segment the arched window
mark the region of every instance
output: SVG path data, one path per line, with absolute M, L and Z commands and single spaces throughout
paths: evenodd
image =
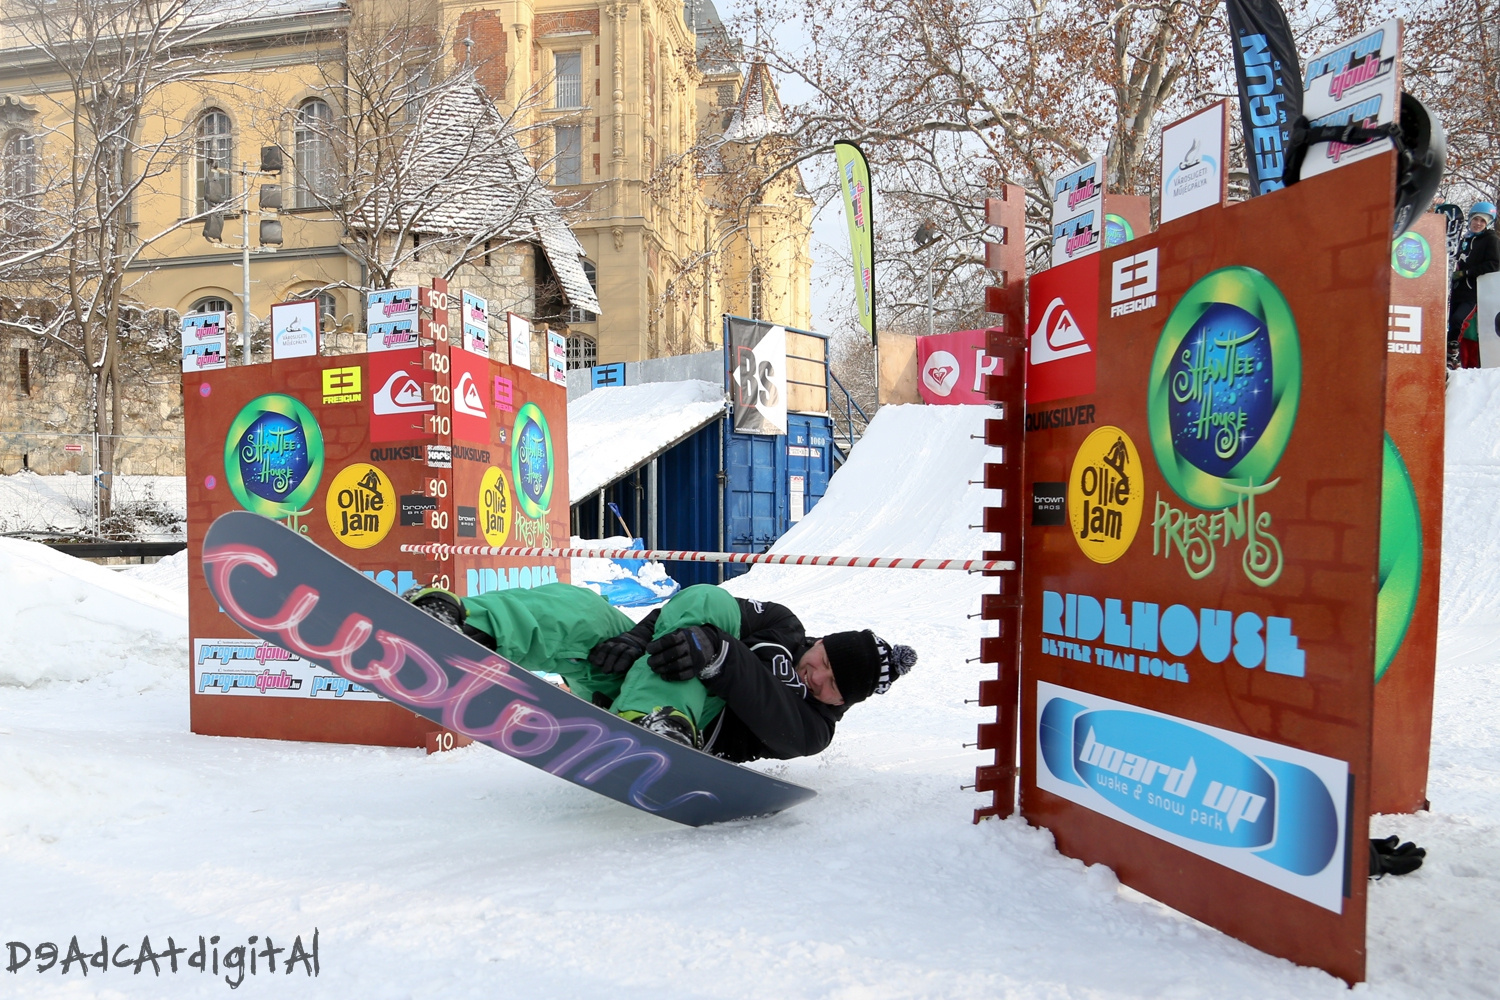
M 18 130 L 7 135 L 0 151 L 0 206 L 6 227 L 11 230 L 29 228 L 33 221 L 32 212 L 36 203 L 36 168 L 35 141 L 32 136 Z
M 337 328 L 339 316 L 338 301 L 336 297 L 332 292 L 326 290 L 320 292 L 315 296 L 317 303 L 320 329 L 331 330 Z
M 571 333 L 567 340 L 567 369 L 595 367 L 597 361 L 597 343 L 594 338 L 580 333 Z
M 206 297 L 198 300 L 190 307 L 189 314 L 200 314 L 216 312 L 224 312 L 227 319 L 234 311 L 234 305 L 227 300 L 217 297 Z
M 326 205 L 334 196 L 334 183 L 335 177 L 330 134 L 333 118 L 329 105 L 322 100 L 314 99 L 303 103 L 297 113 L 295 135 L 295 181 L 296 187 L 295 208 L 311 208 Z
M 228 171 L 232 169 L 233 151 L 232 126 L 228 115 L 216 108 L 202 113 L 197 123 L 195 161 L 195 212 L 202 213 L 213 206 L 208 199 L 208 181 L 213 170 L 225 171 L 223 200 L 227 200 L 233 190 Z
M 569 324 L 584 323 L 591 323 L 597 321 L 597 315 L 592 312 L 570 304 L 567 320 Z M 597 297 L 598 284 L 596 266 L 591 262 L 585 260 L 581 262 L 586 276 Z
M 750 319 L 763 319 L 763 286 L 761 270 L 758 265 L 751 268 L 749 279 L 749 299 Z

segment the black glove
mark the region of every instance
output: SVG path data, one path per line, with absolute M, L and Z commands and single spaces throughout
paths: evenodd
M 1411 842 L 1401 843 L 1399 836 L 1394 835 L 1383 839 L 1370 839 L 1370 877 L 1379 878 L 1387 874 L 1398 875 L 1409 874 L 1422 866 L 1427 851 Z
M 715 674 L 721 663 L 723 644 L 721 632 L 712 626 L 694 626 L 679 629 L 649 643 L 646 647 L 648 663 L 652 670 L 664 679 L 671 681 L 684 681 L 696 677 Z
M 411 588 L 400 596 L 427 614 L 453 629 L 462 632 L 466 616 L 466 610 L 458 596 L 440 587 L 419 585 Z
M 611 674 L 625 673 L 644 652 L 651 639 L 659 612 L 653 612 L 630 630 L 596 644 L 588 655 L 589 662 L 604 673 Z

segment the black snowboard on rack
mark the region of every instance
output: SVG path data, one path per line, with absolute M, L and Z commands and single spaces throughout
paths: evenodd
M 439 725 L 590 790 L 667 819 L 693 826 L 779 812 L 815 795 L 813 791 L 713 757 L 648 732 L 553 685 L 438 622 L 302 536 L 263 516 L 233 511 L 218 518 L 207 533 L 201 558 L 208 585 L 226 614 L 247 631 L 354 682 Z

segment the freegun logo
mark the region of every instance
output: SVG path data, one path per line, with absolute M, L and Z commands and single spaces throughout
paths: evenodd
M 358 402 L 362 400 L 362 380 L 361 369 L 357 366 L 326 369 L 322 372 L 322 403 L 327 404 Z
M 177 945 L 173 936 L 166 937 L 166 948 L 156 951 L 148 935 L 142 938 L 138 949 L 127 943 L 111 949 L 108 938 L 101 935 L 99 951 L 86 953 L 74 935 L 65 951 L 54 942 L 42 942 L 33 946 L 21 941 L 7 941 L 8 959 L 6 972 L 19 975 L 24 968 L 41 974 L 55 969 L 64 977 L 78 971 L 85 980 L 93 969 L 102 975 L 112 970 L 130 970 L 133 977 L 148 969 L 158 978 L 165 972 L 176 974 L 184 971 L 223 977 L 232 990 L 241 986 L 246 975 L 291 975 L 300 969 L 310 979 L 320 975 L 319 932 L 315 927 L 309 948 L 299 933 L 289 948 L 276 945 L 271 935 L 249 935 L 244 944 L 221 948 L 221 936 L 198 936 L 198 948 L 190 953 L 188 947 Z
M 1260 194 L 1282 188 L 1286 136 L 1284 132 L 1285 115 L 1280 106 L 1286 95 L 1277 91 L 1283 84 L 1274 63 L 1266 36 L 1258 33 L 1242 35 L 1240 39 L 1240 56 L 1246 101 L 1245 106 L 1251 123 L 1251 135 L 1247 140 L 1247 148 L 1252 150 Z
M 1389 308 L 1388 333 L 1388 353 L 1398 353 L 1415 354 L 1421 353 L 1422 341 L 1422 307 L 1391 304 Z

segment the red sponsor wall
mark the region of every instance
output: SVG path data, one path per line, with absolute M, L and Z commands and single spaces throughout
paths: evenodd
M 399 551 L 407 543 L 546 545 L 568 539 L 566 390 L 526 371 L 443 345 L 338 357 L 308 357 L 184 376 L 189 558 L 197 566 L 206 529 L 218 514 L 240 508 L 257 510 L 304 534 L 380 584 L 398 593 L 416 584 L 438 584 L 462 595 L 569 580 L 567 560 L 461 557 L 440 561 Z M 434 724 L 247 635 L 220 612 L 201 576 L 190 576 L 190 719 L 193 732 L 217 735 L 413 746 L 432 745 Z
M 1364 979 L 1368 815 L 1374 782 L 1376 624 L 1381 567 L 1382 481 L 1393 190 L 1391 158 L 1383 155 L 1235 206 L 1202 210 L 1125 244 L 1031 277 L 1025 473 L 1028 489 L 1021 624 L 1021 809 L 1028 820 L 1052 830 L 1063 853 L 1113 868 L 1123 882 L 1272 954 L 1327 970 L 1351 982 Z

